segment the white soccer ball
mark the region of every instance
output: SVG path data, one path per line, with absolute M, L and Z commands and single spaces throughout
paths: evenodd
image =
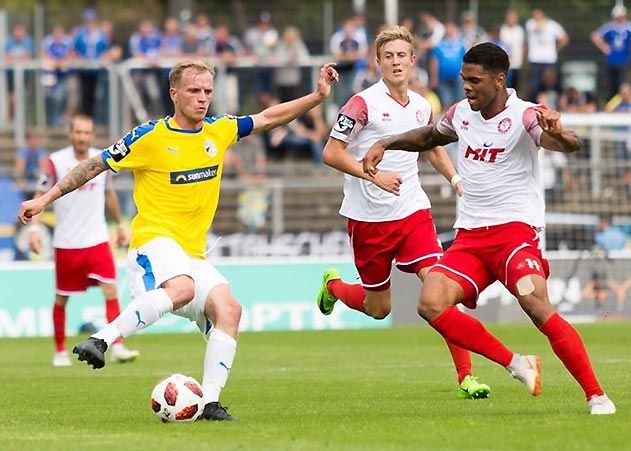
M 176 373 L 161 379 L 155 386 L 151 395 L 151 407 L 155 414 L 164 422 L 189 422 L 196 421 L 202 414 L 205 406 L 203 400 L 203 392 L 199 383 L 192 377 Z

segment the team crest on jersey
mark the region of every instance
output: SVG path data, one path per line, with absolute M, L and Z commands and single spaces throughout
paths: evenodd
M 419 125 L 423 125 L 424 123 L 424 116 L 421 110 L 417 110 L 416 113 L 416 119 Z
M 383 113 L 382 114 L 382 121 L 391 121 L 392 119 L 389 113 L 385 112 Z
M 334 130 L 345 135 L 349 136 L 353 129 L 355 125 L 356 121 L 353 119 L 343 114 L 339 114 L 334 127 Z
M 204 144 L 204 149 L 206 153 L 209 157 L 214 158 L 217 154 L 217 149 L 215 145 L 211 140 L 207 139 Z
M 498 124 L 497 130 L 501 133 L 507 133 L 510 129 L 512 126 L 512 122 L 510 118 L 503 118 Z

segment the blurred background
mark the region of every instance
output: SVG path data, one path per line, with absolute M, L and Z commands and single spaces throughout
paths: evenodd
M 560 309 L 580 320 L 631 315 L 629 240 L 631 232 L 631 87 L 629 81 L 631 27 L 623 1 L 571 0 L 560 2 L 473 0 L 418 1 L 406 0 L 315 0 L 298 2 L 234 0 L 142 0 L 132 3 L 120 1 L 3 0 L 0 11 L 0 267 L 1 286 L 9 286 L 16 268 L 45 268 L 51 253 L 30 254 L 26 235 L 14 219 L 20 202 L 31 197 L 43 163 L 49 153 L 67 145 L 67 119 L 79 112 L 92 116 L 97 124 L 97 147 L 107 147 L 132 127 L 151 118 L 170 115 L 167 76 L 173 61 L 188 55 L 211 59 L 217 70 L 211 113 L 249 114 L 311 91 L 321 63 L 336 60 L 342 78 L 328 102 L 292 123 L 263 136 L 248 137 L 237 144 L 226 158 L 220 205 L 209 239 L 209 255 L 216 259 L 276 257 L 311 262 L 352 261 L 344 219 L 337 213 L 342 197 L 343 175 L 322 165 L 321 152 L 338 109 L 352 95 L 379 80 L 372 40 L 388 23 L 407 26 L 416 37 L 417 69 L 412 88 L 431 100 L 436 121 L 450 104 L 464 97 L 458 75 L 447 69 L 461 65 L 440 49 L 447 46 L 468 47 L 488 40 L 505 48 L 511 59 L 509 82 L 522 98 L 545 104 L 562 112 L 564 124 L 576 130 L 586 143 L 580 152 L 570 155 L 541 151 L 542 190 L 547 202 L 545 244 L 552 266 L 551 292 Z M 420 157 L 421 181 L 433 204 L 433 215 L 445 246 L 449 245 L 457 200 L 450 186 Z M 127 221 L 134 215 L 130 174 L 115 175 L 114 183 Z M 497 306 L 511 304 L 502 288 L 491 287 L 482 298 L 504 300 L 490 305 L 495 319 L 514 318 Z M 398 297 L 415 299 L 418 289 L 415 279 Z M 0 308 L 16 301 L 6 291 L 0 291 Z M 50 233 L 56 219 L 49 213 L 44 221 Z M 417 319 L 407 311 L 399 320 Z

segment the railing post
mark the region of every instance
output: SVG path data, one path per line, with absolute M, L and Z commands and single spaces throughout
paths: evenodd
M 276 236 L 284 232 L 284 224 L 283 185 L 282 179 L 276 178 L 271 181 L 272 195 L 272 234 Z
M 117 73 L 116 66 L 110 63 L 107 67 L 109 91 L 108 89 L 109 103 L 108 134 L 110 141 L 115 141 L 122 131 L 122 127 L 120 122 L 121 112 L 121 106 L 119 96 L 119 81 Z
M 602 158 L 601 125 L 594 124 L 591 127 L 590 133 L 591 145 L 590 159 L 591 189 L 592 194 L 595 198 L 601 193 L 602 187 Z
M 7 87 L 7 73 L 6 64 L 3 63 L 0 69 L 0 130 L 10 130 L 9 105 L 9 101 Z M 7 13 L 5 10 L 0 10 L 0 62 L 4 62 L 5 60 L 6 36 L 8 36 Z
M 15 85 L 14 88 L 15 92 L 14 107 L 14 138 L 17 146 L 21 146 L 25 145 L 26 125 L 25 111 L 26 103 L 24 72 L 24 67 L 21 63 L 14 66 L 14 81 Z

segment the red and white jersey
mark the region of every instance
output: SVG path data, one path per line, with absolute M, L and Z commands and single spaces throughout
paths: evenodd
M 63 249 L 74 249 L 85 248 L 109 241 L 109 235 L 105 218 L 105 188 L 111 176 L 107 171 L 100 174 L 76 190 L 61 197 L 53 203 L 56 221 L 53 236 L 53 247 Z M 51 186 L 64 177 L 69 171 L 81 162 L 75 158 L 73 147 L 69 146 L 51 154 L 49 159 L 47 171 Z M 89 157 L 101 154 L 102 150 L 89 148 Z
M 464 194 L 458 203 L 458 214 L 454 228 L 476 228 L 518 221 L 537 227 L 543 227 L 545 206 L 540 191 L 538 152 L 542 130 L 537 121 L 534 109 L 535 104 L 521 100 L 511 88 L 505 109 L 490 119 L 484 119 L 479 111 L 472 111 L 466 99 L 452 105 L 437 126 L 439 133 L 458 138 L 457 168 L 464 181 Z
M 408 103 L 404 105 L 395 100 L 390 94 L 386 84 L 382 80 L 352 97 L 341 109 L 330 136 L 348 144 L 346 149 L 357 161 L 361 161 L 371 145 L 383 137 L 404 132 L 429 124 L 431 120 L 431 105 L 424 97 L 412 91 L 408 91 Z M 430 202 L 420 183 L 418 175 L 418 153 L 398 150 L 388 150 L 378 168 L 387 171 L 395 171 L 402 177 L 399 196 L 386 192 L 371 182 L 346 174 L 344 186 L 344 197 L 339 214 L 354 220 L 368 222 L 378 222 L 402 219 L 419 210 L 430 208 Z

